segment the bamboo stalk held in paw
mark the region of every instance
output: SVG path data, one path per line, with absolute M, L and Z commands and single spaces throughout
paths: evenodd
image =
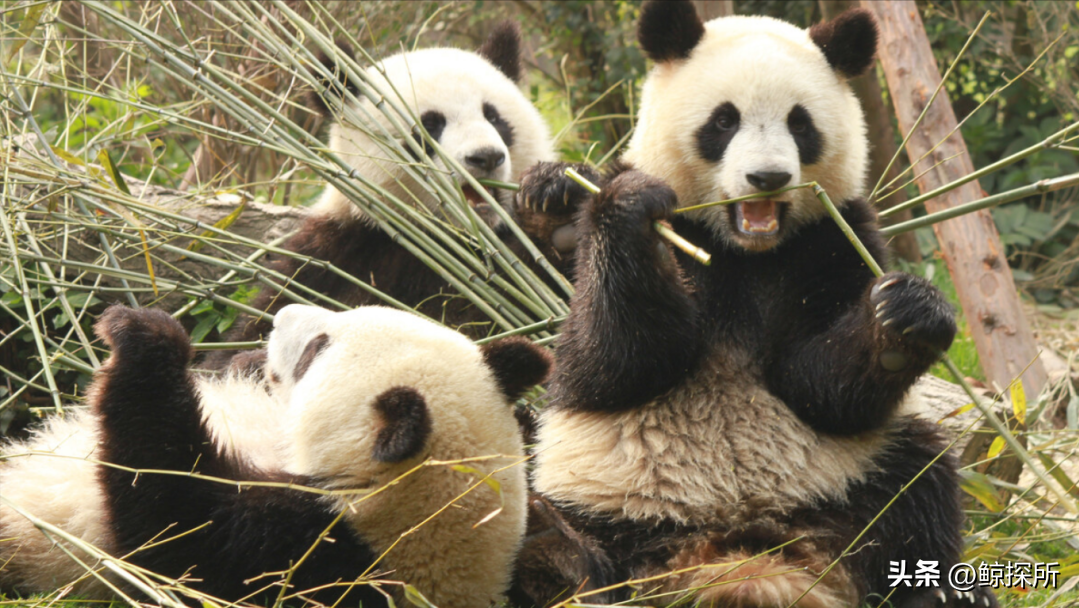
M 670 228 L 656 220 L 652 226 L 662 237 L 703 265 L 707 266 L 711 265 L 711 255 L 703 249 L 694 245 L 679 235 Z M 566 176 L 578 183 L 592 194 L 600 193 L 600 188 L 582 176 L 572 168 L 566 168 Z

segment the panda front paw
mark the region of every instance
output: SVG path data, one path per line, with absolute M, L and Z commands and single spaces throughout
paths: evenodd
M 601 177 L 594 169 L 587 166 L 561 162 L 543 162 L 535 165 L 525 172 L 521 179 L 520 189 L 515 199 L 515 211 L 519 225 L 531 236 L 542 242 L 549 242 L 559 253 L 567 253 L 576 248 L 576 232 L 572 223 L 575 212 L 593 196 L 582 186 L 565 175 L 566 169 L 571 167 L 594 184 L 600 185 Z
M 954 311 L 941 292 L 924 279 L 903 272 L 891 272 L 880 277 L 870 291 L 870 304 L 879 329 L 889 342 L 897 341 L 901 344 L 930 350 L 934 353 L 947 350 L 953 341 L 956 331 Z
M 193 354 L 189 337 L 180 323 L 164 311 L 149 309 L 132 309 L 119 304 L 113 304 L 101 315 L 94 326 L 96 335 L 103 339 L 113 352 L 111 358 L 114 368 L 117 362 L 151 365 L 157 367 L 176 365 L 184 367 L 189 363 Z
M 591 193 L 580 184 L 565 175 L 567 168 L 573 168 L 585 178 L 594 184 L 600 185 L 601 177 L 596 170 L 586 165 L 562 162 L 540 162 L 529 169 L 522 175 L 520 187 L 516 200 L 516 208 L 518 212 L 541 213 L 556 217 L 564 217 L 571 216 L 581 204 L 591 197 Z
M 610 228 L 619 232 L 627 231 L 631 234 L 638 231 L 650 239 L 655 239 L 657 234 L 651 226 L 654 221 L 669 219 L 677 205 L 677 195 L 663 180 L 635 170 L 630 170 L 618 175 L 598 194 L 591 208 L 593 223 L 598 227 Z

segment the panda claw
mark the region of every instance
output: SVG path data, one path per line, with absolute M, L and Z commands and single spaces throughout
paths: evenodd
M 878 304 L 875 309 L 878 312 L 880 312 L 882 308 L 888 304 L 890 300 L 884 300 Z
M 548 208 L 549 200 L 545 200 L 543 204 L 542 210 L 545 214 L 546 213 Z
M 894 319 L 887 319 L 881 323 L 881 327 L 886 327 L 890 325 L 894 322 Z
M 910 334 L 913 330 L 914 332 L 914 327 L 912 326 L 913 327 L 909 327 L 903 330 L 902 334 L 905 335 Z
M 883 290 L 888 288 L 901 281 L 900 277 L 893 277 L 882 282 L 879 286 L 879 290 L 883 291 Z
M 563 203 L 565 207 L 569 207 L 569 197 L 570 193 L 568 189 L 564 192 L 563 201 Z
M 937 589 L 936 588 L 935 593 L 935 594 L 938 599 L 941 603 L 942 604 L 946 603 L 947 599 L 946 595 L 943 590 Z

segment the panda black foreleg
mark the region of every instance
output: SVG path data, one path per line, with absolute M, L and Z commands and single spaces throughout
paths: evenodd
M 218 457 L 202 423 L 195 386 L 187 368 L 192 352 L 189 337 L 177 321 L 162 311 L 113 306 L 104 313 L 95 326 L 95 332 L 112 348 L 112 355 L 95 379 L 91 400 L 101 422 L 102 460 L 114 466 L 103 466 L 99 470 L 120 548 L 129 550 L 140 546 L 173 524 L 179 524 L 178 532 L 203 524 L 209 507 L 206 484 L 185 476 L 147 472 L 137 474 L 116 467 L 139 470 L 196 471 L 218 475 Z
M 692 371 L 702 350 L 703 336 L 699 330 L 698 311 L 673 255 L 652 226 L 653 221 L 666 219 L 677 204 L 676 194 L 662 181 L 636 171 L 626 171 L 611 180 L 580 215 L 576 289 L 558 347 L 552 404 L 581 410 L 615 411 L 638 406 L 675 385 Z
M 775 340 L 776 355 L 766 372 L 770 388 L 779 396 L 805 421 L 819 431 L 847 435 L 871 430 L 886 422 L 914 383 L 952 342 L 956 329 L 953 311 L 940 292 L 926 281 L 905 273 L 893 272 L 884 275 L 867 287 L 861 299 L 849 305 L 844 313 L 824 332 L 802 336 L 785 334 Z

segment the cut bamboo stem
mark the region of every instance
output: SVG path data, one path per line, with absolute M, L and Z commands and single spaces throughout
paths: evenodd
M 655 230 L 672 244 L 703 265 L 707 266 L 711 265 L 711 255 L 701 248 L 694 245 L 679 235 L 670 228 L 658 221 L 654 221 L 652 225 Z M 588 180 L 571 167 L 565 170 L 566 176 L 578 183 L 592 194 L 600 193 L 600 188 Z

